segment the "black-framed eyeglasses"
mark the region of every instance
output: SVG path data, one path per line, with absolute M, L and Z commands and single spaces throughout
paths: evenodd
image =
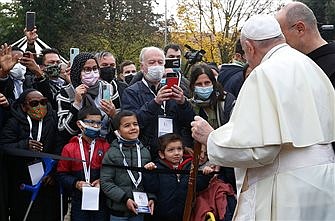
M 86 74 L 90 74 L 93 70 L 93 72 L 97 72 L 99 70 L 98 66 L 93 66 L 95 67 L 83 67 L 83 70 L 82 71 Z
M 33 107 L 35 107 L 39 105 L 39 104 L 43 106 L 47 105 L 48 100 L 47 98 L 43 98 L 39 100 L 32 100 L 26 103 L 30 106 Z
M 298 24 L 296 23 L 292 25 L 291 24 L 290 29 L 292 29 Z
M 102 126 L 102 121 L 87 120 L 82 120 L 82 122 L 83 122 L 89 125 L 89 126 L 100 127 Z

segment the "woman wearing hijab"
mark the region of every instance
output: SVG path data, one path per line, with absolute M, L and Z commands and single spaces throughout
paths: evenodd
M 0 139 L 1 147 L 5 147 L 12 150 L 19 149 L 24 149 L 36 152 L 57 153 L 55 144 L 57 132 L 57 118 L 46 98 L 38 91 L 34 89 L 26 89 L 11 106 L 12 117 L 8 121 L 4 127 Z M 31 185 L 31 181 L 27 165 L 36 163 L 36 159 L 29 157 L 6 156 L 8 173 L 9 216 L 11 221 L 22 221 L 30 202 L 32 193 L 29 191 L 24 191 L 20 190 L 20 184 L 26 184 Z M 35 201 L 32 206 L 27 220 L 56 220 L 60 220 L 59 193 L 59 188 L 55 183 L 51 174 L 45 178 Z
M 115 107 L 110 98 L 113 93 L 111 85 L 104 81 L 100 80 L 99 66 L 97 61 L 93 54 L 85 52 L 79 54 L 74 58 L 70 73 L 71 83 L 61 89 L 60 93 L 57 97 L 58 109 L 58 128 L 61 134 L 61 138 L 60 145 L 62 146 L 68 142 L 71 137 L 78 134 L 79 130 L 76 124 L 78 111 L 84 106 L 89 105 L 93 105 L 100 109 L 103 116 L 103 126 L 101 132 L 101 137 L 106 137 L 108 131 L 109 119 L 113 117 L 116 111 Z M 108 91 L 107 95 L 109 95 L 106 100 L 106 90 Z

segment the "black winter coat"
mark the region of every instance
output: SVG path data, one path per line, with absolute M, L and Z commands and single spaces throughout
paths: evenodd
M 9 205 L 12 209 L 11 220 L 22 220 L 31 198 L 31 192 L 19 190 L 20 184 L 26 184 L 31 185 L 30 177 L 27 165 L 35 161 L 36 159 L 28 157 L 10 156 L 5 156 L 5 159 L 8 171 Z M 7 122 L 2 131 L 0 138 L 0 147 L 24 149 L 28 149 L 28 145 L 30 133 L 29 125 L 26 114 L 18 103 L 14 102 L 11 108 L 12 117 Z M 43 185 L 39 192 L 38 196 L 33 205 L 31 213 L 28 220 L 46 220 L 46 216 L 49 212 L 49 217 L 53 217 L 53 220 L 58 220 L 57 215 L 59 215 L 59 203 L 51 197 L 55 197 L 59 198 L 57 185 L 47 186 Z M 55 146 L 57 134 L 57 118 L 50 105 L 48 105 L 48 113 L 43 119 L 41 139 L 40 140 L 44 147 L 43 152 L 50 153 L 59 153 Z M 35 140 L 37 136 L 38 121 L 32 120 L 32 135 Z M 47 199 L 46 203 L 42 199 Z M 38 213 L 38 216 L 33 215 Z
M 183 214 L 187 193 L 189 174 L 181 174 L 179 175 L 175 174 L 153 173 L 145 173 L 143 179 L 144 177 L 144 187 L 146 192 L 155 194 L 157 198 L 157 202 L 155 202 L 154 216 L 153 220 L 178 221 L 182 221 Z M 208 185 L 211 177 L 198 173 L 196 190 L 198 192 L 206 188 Z M 160 159 L 155 163 L 158 169 L 171 169 L 166 162 Z M 189 159 L 184 159 L 185 163 L 180 169 L 185 170 L 189 170 L 191 167 L 191 158 L 187 158 Z

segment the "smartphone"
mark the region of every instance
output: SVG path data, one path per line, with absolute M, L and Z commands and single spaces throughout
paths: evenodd
M 26 12 L 26 29 L 27 31 L 31 31 L 34 30 L 35 26 L 35 12 Z
M 174 85 L 179 85 L 179 78 L 177 73 L 173 72 L 169 73 L 167 73 L 166 76 L 166 84 L 168 87 L 169 88 L 170 88 Z
M 74 58 L 79 54 L 79 48 L 70 48 L 70 62 L 71 66 L 72 66 Z
M 102 85 L 102 90 L 103 94 L 102 95 L 104 100 L 109 101 L 110 101 L 111 97 L 110 85 Z
M 29 58 L 30 56 L 29 52 L 24 52 L 23 55 L 23 57 L 25 57 Z
M 165 59 L 165 63 L 164 67 L 167 68 L 180 68 L 181 62 L 180 64 L 180 60 L 179 58 L 175 58 L 171 59 L 172 58 L 168 59 Z

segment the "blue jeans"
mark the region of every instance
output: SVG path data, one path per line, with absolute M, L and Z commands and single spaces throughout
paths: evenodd
M 140 214 L 140 215 L 128 217 L 119 217 L 111 215 L 110 217 L 110 221 L 143 221 L 144 219 L 144 215 Z

